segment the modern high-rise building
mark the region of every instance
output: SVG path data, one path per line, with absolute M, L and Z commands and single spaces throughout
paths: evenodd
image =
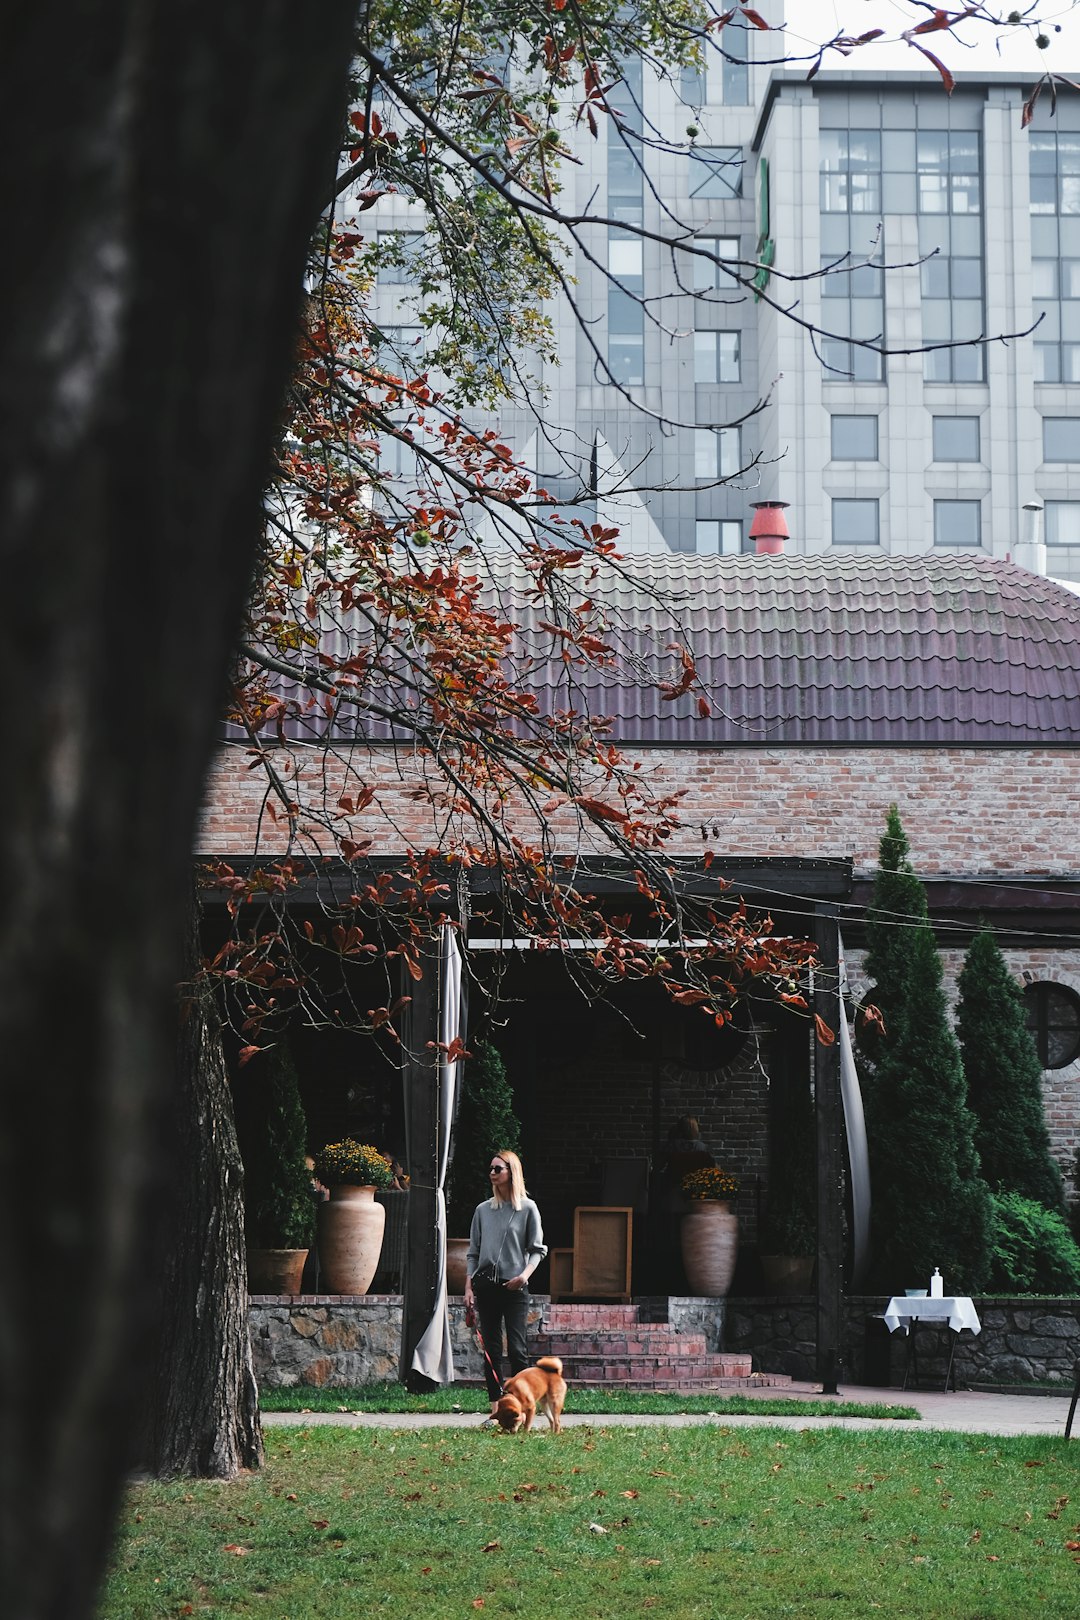
M 1044 539 L 1048 573 L 1080 581 L 1080 93 L 1042 95 L 1026 128 L 1021 115 L 1035 80 L 999 72 L 960 75 L 950 96 L 935 73 L 820 72 L 777 66 L 776 34 L 728 26 L 703 70 L 664 78 L 635 58 L 609 99 L 624 115 L 623 133 L 604 118 L 595 139 L 581 126 L 563 176 L 562 207 L 595 220 L 576 231 L 573 298 L 553 307 L 559 364 L 535 362 L 546 393 L 499 424 L 548 489 L 581 512 L 620 524 L 623 548 L 732 553 L 746 548 L 753 501 L 789 502 L 793 549 L 861 548 L 899 554 L 961 548 L 1032 562 L 1031 542 Z M 398 280 L 379 289 L 380 318 L 410 332 L 409 288 Z M 388 209 L 379 223 L 409 229 L 408 204 Z M 780 0 L 759 9 L 779 21 Z

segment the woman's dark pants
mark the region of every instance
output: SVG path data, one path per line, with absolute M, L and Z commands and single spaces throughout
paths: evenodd
M 501 1284 L 476 1286 L 475 1291 L 481 1335 L 485 1351 L 484 1372 L 489 1400 L 497 1401 L 501 1394 L 501 1373 L 503 1329 L 505 1324 L 507 1351 L 512 1375 L 524 1369 L 530 1364 L 526 1346 L 527 1319 L 530 1296 L 527 1289 L 511 1290 Z

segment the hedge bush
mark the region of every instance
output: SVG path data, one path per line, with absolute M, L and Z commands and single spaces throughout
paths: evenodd
M 1000 1193 L 992 1195 L 990 1292 L 1005 1294 L 1080 1294 L 1080 1246 L 1071 1235 L 1063 1217 L 1034 1200 L 1015 1193 Z

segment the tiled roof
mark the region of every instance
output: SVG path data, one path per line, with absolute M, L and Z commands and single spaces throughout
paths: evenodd
M 627 556 L 618 577 L 590 593 L 602 599 L 618 654 L 614 667 L 587 676 L 592 712 L 610 714 L 619 740 L 684 745 L 889 745 L 1080 746 L 1080 598 L 1060 585 L 1005 563 L 968 553 L 891 557 L 829 552 L 818 556 L 705 557 L 683 554 Z M 524 599 L 513 563 L 490 560 L 492 580 L 508 614 L 523 626 L 523 653 L 544 654 L 529 678 L 546 707 L 582 707 L 583 693 L 569 690 L 565 669 L 547 656 L 550 640 L 535 622 L 549 617 Z M 680 666 L 673 642 L 691 648 L 712 716 L 698 716 L 698 688 L 670 702 L 641 680 L 634 666 L 673 682 Z

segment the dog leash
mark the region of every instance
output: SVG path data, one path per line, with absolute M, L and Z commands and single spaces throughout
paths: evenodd
M 498 1386 L 501 1397 L 503 1389 L 503 1382 L 487 1350 L 478 1322 L 478 1315 L 474 1306 L 469 1306 L 466 1311 L 466 1324 L 473 1328 L 476 1341 Z

